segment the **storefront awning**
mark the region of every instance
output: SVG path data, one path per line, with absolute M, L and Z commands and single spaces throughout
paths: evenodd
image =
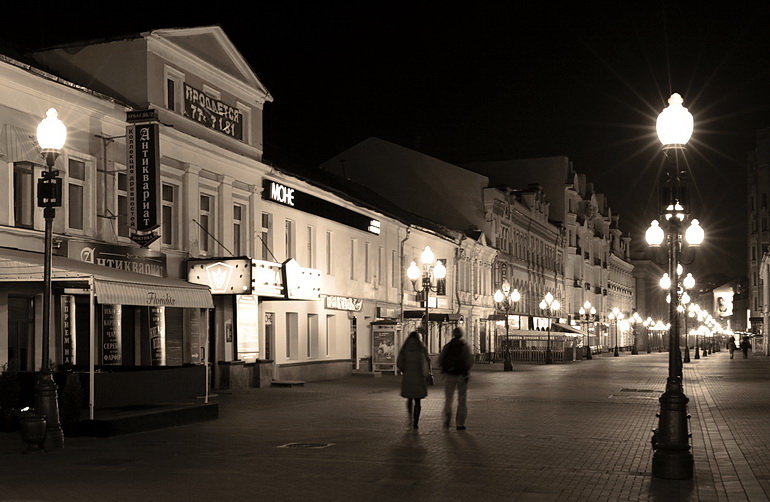
M 57 256 L 52 256 L 52 281 L 61 282 L 93 281 L 95 295 L 98 303 L 143 306 L 163 306 L 183 308 L 213 308 L 213 303 L 209 287 L 189 283 L 180 279 L 164 278 L 123 271 Z M 44 257 L 42 253 L 5 248 L 0 248 L 0 282 L 43 282 L 43 265 Z
M 553 331 L 559 331 L 584 335 L 585 333 L 581 332 L 580 330 L 576 329 L 571 326 L 567 324 L 561 323 L 552 323 Z

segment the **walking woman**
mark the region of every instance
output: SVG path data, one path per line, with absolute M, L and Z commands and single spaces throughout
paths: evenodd
M 399 352 L 397 360 L 397 367 L 403 373 L 401 384 L 401 396 L 407 399 L 407 407 L 413 428 L 418 429 L 421 407 L 421 399 L 427 397 L 427 378 L 431 373 L 430 360 L 427 349 L 417 332 L 413 331 L 408 336 Z

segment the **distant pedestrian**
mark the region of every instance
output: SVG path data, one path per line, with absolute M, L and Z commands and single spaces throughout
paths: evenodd
M 741 351 L 742 349 L 744 359 L 747 359 L 749 351 L 752 347 L 749 341 L 749 337 L 744 337 L 743 340 L 740 345 Z
M 464 331 L 460 328 L 455 328 L 452 332 L 453 338 L 443 347 L 439 357 L 439 365 L 443 375 L 445 388 L 444 423 L 444 428 L 449 428 L 452 415 L 452 407 L 455 390 L 458 395 L 458 403 L 456 415 L 456 430 L 466 430 L 465 422 L 467 415 L 467 391 L 469 379 L 469 372 L 473 364 L 473 360 L 468 346 L 462 339 Z
M 730 359 L 733 359 L 736 348 L 735 337 L 731 336 L 729 339 L 727 346 L 730 354 Z
M 407 399 L 407 408 L 413 429 L 418 429 L 419 420 L 421 411 L 421 399 L 427 397 L 427 378 L 431 373 L 430 358 L 426 347 L 421 340 L 418 332 L 412 331 L 400 349 L 397 359 L 397 367 L 403 373 L 401 384 L 401 396 Z

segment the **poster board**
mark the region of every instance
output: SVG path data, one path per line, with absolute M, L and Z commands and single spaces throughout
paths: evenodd
M 372 323 L 372 371 L 391 372 L 396 372 L 396 361 L 399 348 L 397 344 L 397 324 L 388 323 L 376 325 Z

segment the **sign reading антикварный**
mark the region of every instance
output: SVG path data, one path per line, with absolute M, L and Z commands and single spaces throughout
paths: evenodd
M 335 221 L 342 224 L 378 235 L 380 234 L 381 226 L 380 221 L 365 215 L 303 192 L 293 187 L 264 178 L 262 198 L 267 200 L 311 214 Z

